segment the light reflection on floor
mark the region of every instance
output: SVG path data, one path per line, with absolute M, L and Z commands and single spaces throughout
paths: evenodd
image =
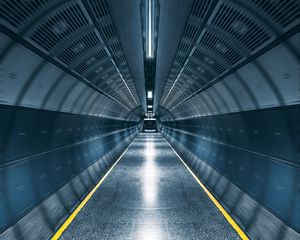
M 67 240 L 71 239 L 108 240 L 171 240 L 176 239 L 180 240 L 203 239 L 207 240 L 228 239 L 239 239 L 234 230 L 229 227 L 226 221 L 206 196 L 200 189 L 196 182 L 177 158 L 175 154 L 159 133 L 145 134 L 141 133 L 103 184 L 94 195 L 63 235 L 62 239 Z
M 139 226 L 142 228 L 138 229 L 136 239 L 141 240 L 163 240 L 162 235 L 162 231 L 160 227 L 162 225 L 157 224 L 153 225 L 144 224 Z
M 158 178 L 158 166 L 156 165 L 155 158 L 156 154 L 155 147 L 153 141 L 153 139 L 150 135 L 145 145 L 145 151 L 144 149 L 145 159 L 145 163 L 143 167 L 144 173 L 142 177 L 142 179 L 143 187 L 142 185 L 143 196 L 146 207 L 150 208 L 155 206 L 158 192 L 158 182 L 157 184 Z
M 159 167 L 156 162 L 156 155 L 157 153 L 155 147 L 155 140 L 151 134 L 146 138 L 146 142 L 144 150 L 144 156 L 145 162 L 143 165 L 143 175 L 141 176 L 142 182 L 142 188 L 144 204 L 145 208 L 149 210 L 154 210 L 157 206 L 157 202 L 159 189 Z M 156 224 L 155 219 L 150 216 L 154 215 L 148 215 L 148 217 L 143 224 L 137 225 L 138 229 L 136 229 L 136 234 L 135 238 L 141 240 L 151 240 L 155 239 L 158 240 L 162 240 L 164 235 L 161 228 L 161 224 Z

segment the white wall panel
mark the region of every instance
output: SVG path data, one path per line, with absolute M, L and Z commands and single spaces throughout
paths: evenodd
M 62 79 L 59 83 L 56 89 L 51 95 L 45 107 L 46 109 L 53 110 L 59 110 L 58 107 L 60 106 L 62 99 L 63 101 L 64 96 L 69 90 L 72 85 L 73 85 L 75 80 L 69 76 L 68 75 Z
M 299 95 L 300 87 L 299 73 L 300 67 L 299 69 L 299 64 L 296 60 L 287 49 L 283 46 L 278 46 L 258 59 L 258 61 L 268 73 L 274 83 L 277 87 L 282 97 L 283 97 L 284 103 L 286 105 L 296 104 L 300 102 L 300 93 Z
M 224 113 L 228 112 L 227 110 L 227 106 L 223 96 L 218 94 L 215 89 L 215 86 L 212 86 L 212 87 L 208 89 L 207 93 L 209 94 L 216 104 L 218 108 L 219 112 L 220 113 Z
M 209 115 L 214 114 L 218 114 L 219 112 L 217 107 L 218 107 L 213 101 L 209 95 L 208 96 L 207 92 L 203 92 L 202 95 L 205 100 L 207 103 L 209 111 Z
M 71 111 L 75 113 L 80 113 L 81 115 L 81 109 L 84 104 L 88 101 L 90 96 L 93 94 L 93 90 L 90 88 L 87 89 L 81 93 L 78 97 L 79 98 L 76 104 L 71 110 Z
M 255 107 L 255 105 L 249 94 L 250 93 L 246 91 L 248 90 L 243 86 L 244 81 L 243 79 L 239 79 L 235 76 L 233 75 L 231 75 L 224 79 L 224 80 L 227 84 L 228 88 L 230 88 L 235 95 L 239 102 L 243 110 L 247 110 L 254 109 Z
M 237 104 L 232 95 L 229 91 L 227 87 L 223 82 L 219 82 L 214 86 L 216 91 L 222 96 L 229 110 L 230 111 L 235 112 L 241 110 L 239 109 Z
M 273 91 L 270 87 L 267 81 L 263 75 L 259 72 L 257 68 L 253 63 L 250 63 L 238 71 L 238 72 L 242 77 L 245 81 L 245 83 L 250 89 L 250 90 L 258 101 L 260 108 L 269 107 L 273 107 L 279 104 L 279 100 L 276 97 Z
M 39 65 L 43 61 L 40 57 L 34 54 L 30 51 L 20 45 L 16 45 L 10 52 L 6 57 L 2 63 L 2 73 L 0 95 L 0 103 L 5 104 L 13 105 L 15 104 L 22 89 L 29 79 L 33 72 Z
M 102 100 L 103 96 L 102 95 L 98 95 L 94 102 L 93 103 L 91 107 L 90 113 L 93 115 L 95 115 L 97 116 L 101 113 L 96 110 L 98 110 L 98 106 L 101 101 L 104 101 Z
M 79 96 L 82 91 L 86 88 L 86 84 L 85 86 L 82 82 L 77 81 L 76 86 L 73 87 L 71 91 L 69 91 L 68 95 L 64 103 L 62 104 L 61 109 L 63 109 L 65 111 L 70 111 L 72 107 L 73 104 Z M 75 79 L 74 80 L 75 82 Z
M 92 105 L 96 99 L 99 94 L 98 92 L 94 91 L 93 92 L 91 96 L 90 96 L 88 100 L 85 104 L 82 109 L 82 114 L 91 114 L 90 109 Z
M 40 104 L 44 99 L 52 85 L 56 80 L 58 77 L 62 72 L 62 70 L 51 64 L 46 64 L 41 70 L 40 72 L 35 78 L 31 85 L 28 89 L 21 103 L 22 106 L 38 108 Z

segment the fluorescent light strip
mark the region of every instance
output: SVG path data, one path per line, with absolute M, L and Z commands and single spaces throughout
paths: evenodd
M 154 18 L 155 0 L 145 0 L 146 24 L 146 39 L 145 37 L 146 45 L 146 54 L 147 58 L 153 58 L 154 56 Z
M 149 22 L 148 28 L 149 26 L 148 32 L 149 30 L 148 34 L 149 40 L 148 38 L 149 48 L 148 50 L 149 50 L 148 56 L 151 57 L 152 57 L 152 8 L 151 4 L 152 0 L 147 0 L 149 1 L 148 12 L 148 24 Z

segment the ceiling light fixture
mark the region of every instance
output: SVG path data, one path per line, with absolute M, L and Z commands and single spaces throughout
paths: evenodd
M 153 58 L 154 54 L 153 55 L 154 45 L 154 4 L 155 0 L 146 0 L 146 8 L 145 6 L 146 14 L 146 54 L 147 58 Z
M 153 97 L 153 92 L 152 91 L 148 91 L 147 93 L 147 97 L 148 99 L 152 99 Z

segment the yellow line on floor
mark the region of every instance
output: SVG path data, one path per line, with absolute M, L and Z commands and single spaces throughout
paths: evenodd
M 61 226 L 56 233 L 52 236 L 51 240 L 56 240 L 60 238 L 60 237 L 63 233 L 68 227 L 75 218 L 80 211 L 86 204 L 90 199 L 96 191 L 104 181 L 109 174 L 127 151 L 133 143 L 135 140 L 126 148 L 126 149 L 118 159 L 113 165 L 107 172 L 99 181 L 96 185 L 89 193 L 84 199 L 76 208 L 67 219 Z
M 183 164 L 188 170 L 201 187 L 205 192 L 210 199 L 212 201 L 222 214 L 229 223 L 238 234 L 241 238 L 243 240 L 249 240 L 249 238 L 247 236 L 239 226 L 229 214 L 217 200 L 212 194 L 205 186 L 201 181 L 188 166 L 175 150 L 165 138 L 166 141 L 177 156 Z

